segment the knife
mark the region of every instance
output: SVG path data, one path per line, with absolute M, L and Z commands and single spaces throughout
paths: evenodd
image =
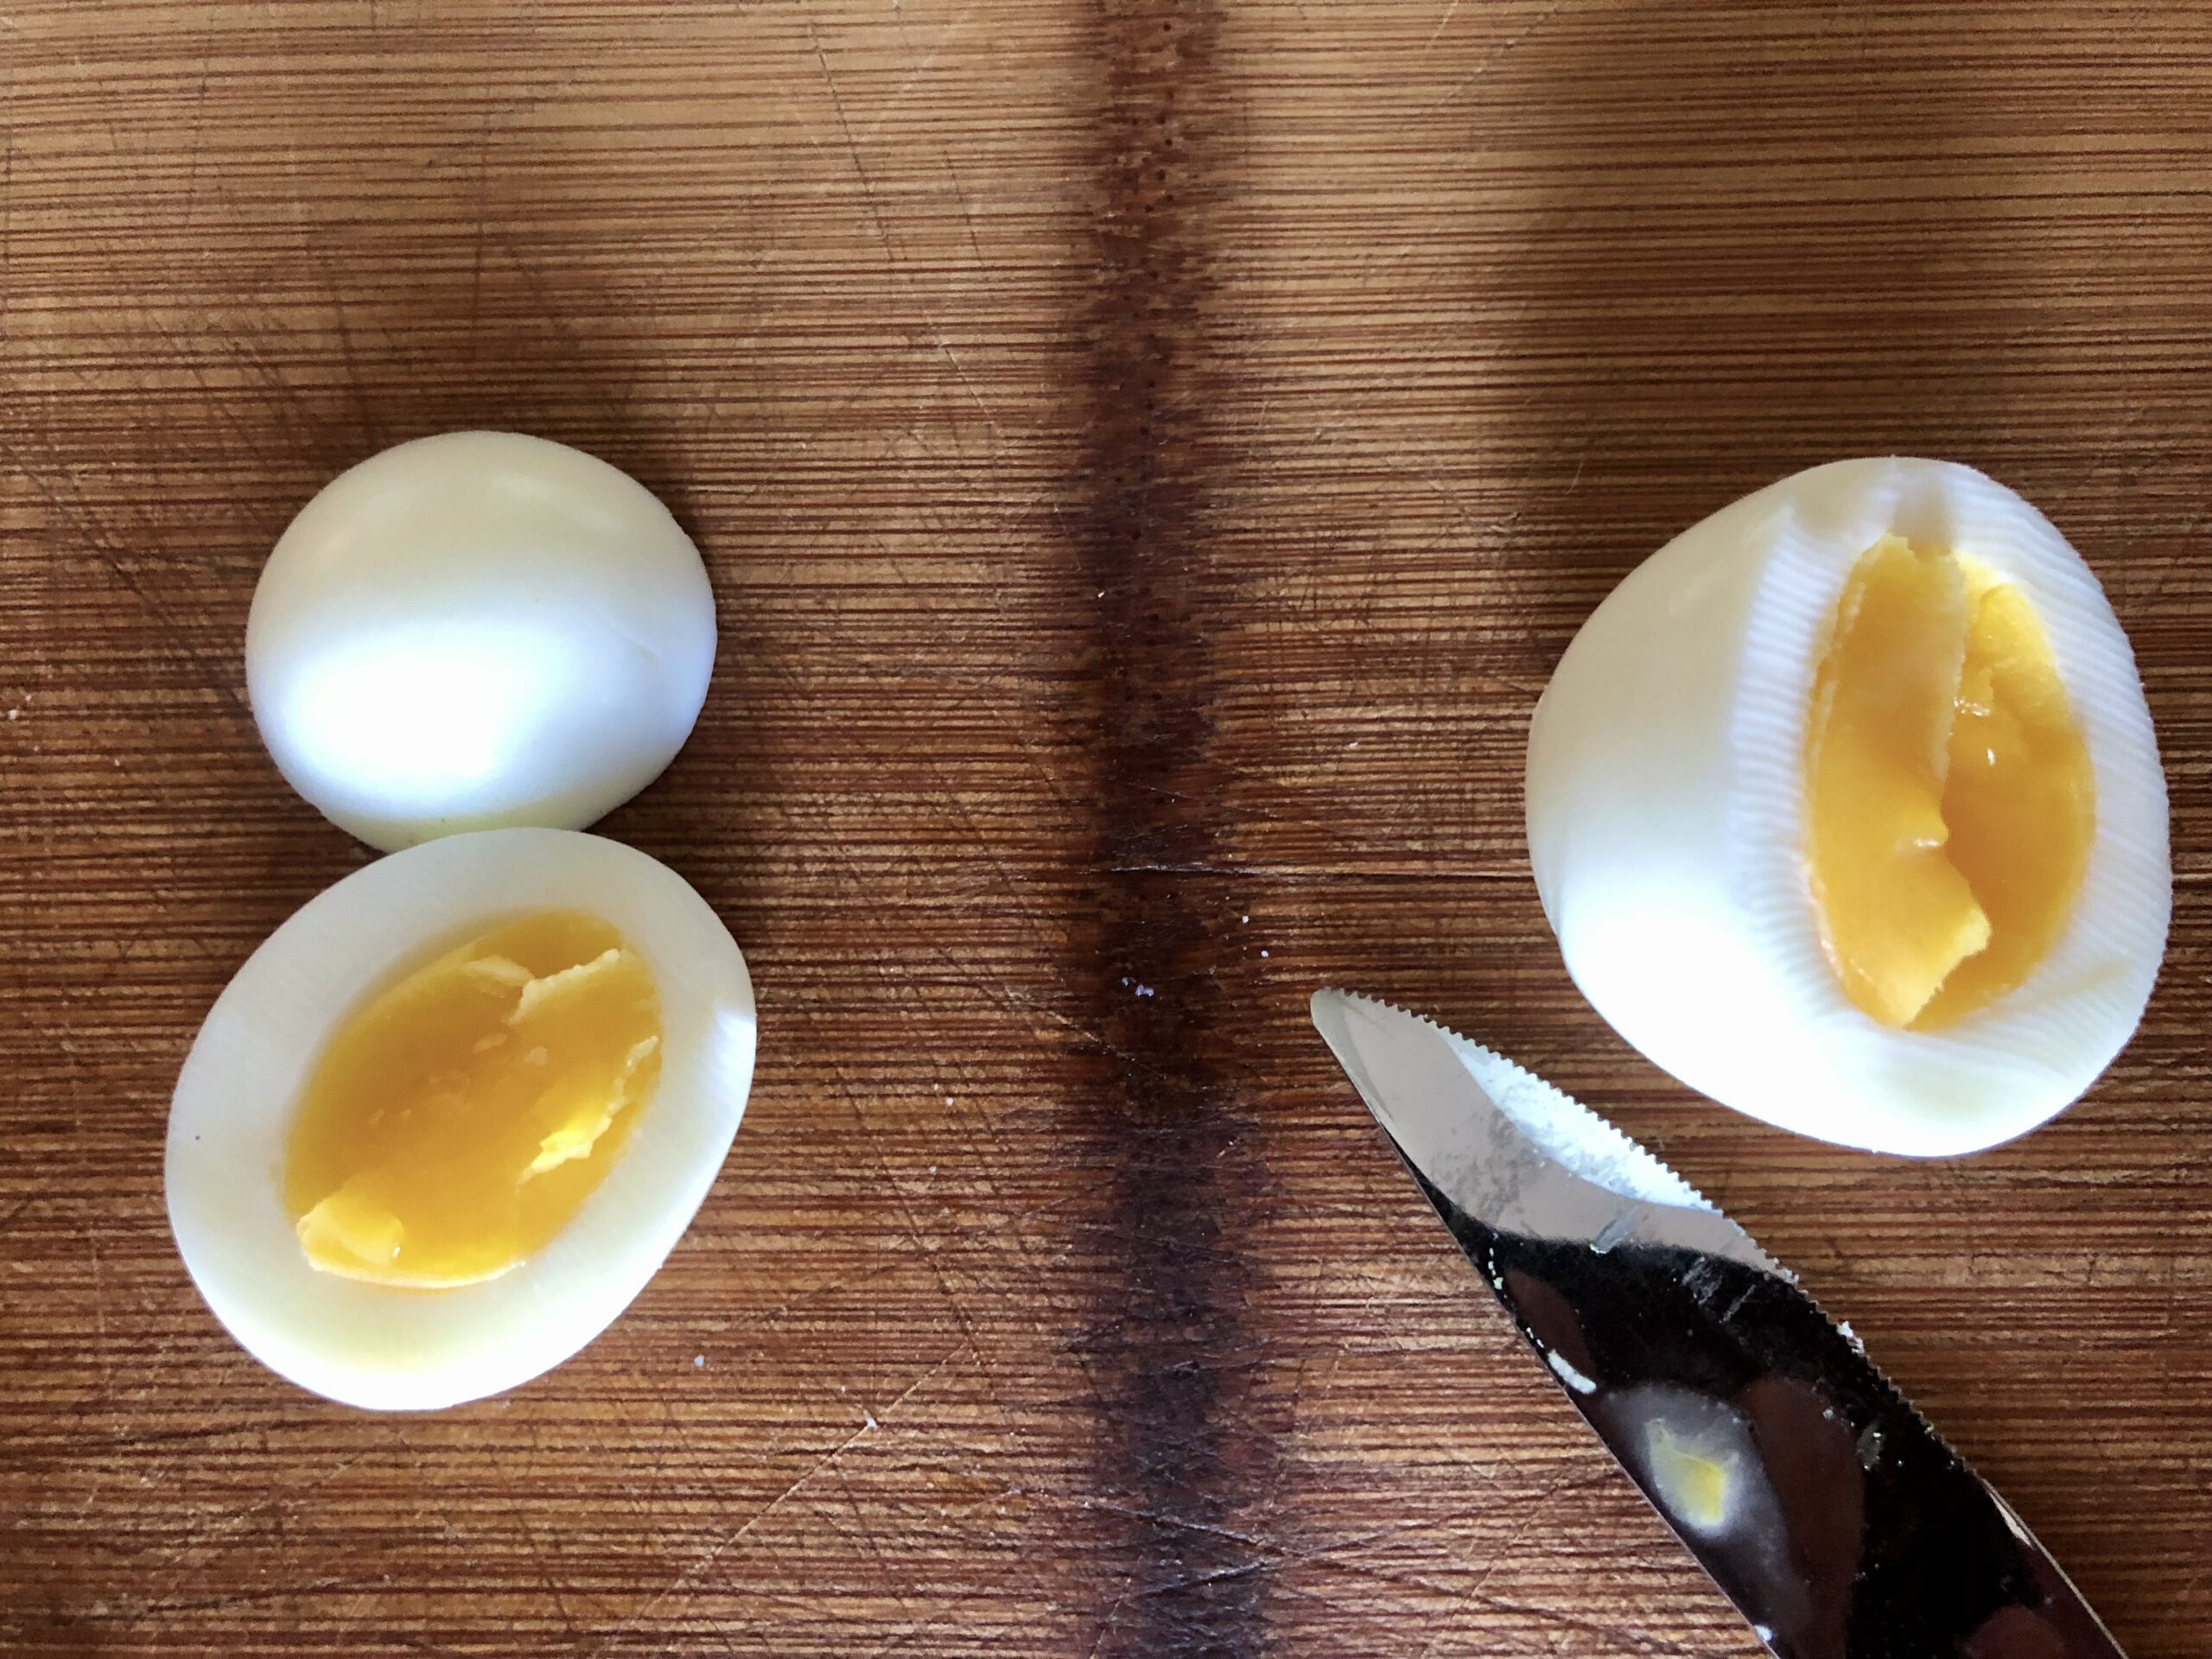
M 1661 1162 L 1588 1109 L 1503 1057 L 1416 1014 L 1350 993 L 1324 989 L 1312 999 L 1314 1023 L 1433 1205 L 1581 1415 L 1777 1659 L 2125 1659 L 2116 1643 L 2023 1522 L 1936 1433 L 1859 1348 L 1749 1236 Z

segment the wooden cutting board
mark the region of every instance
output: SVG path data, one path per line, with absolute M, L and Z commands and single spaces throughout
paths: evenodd
M 0 1647 L 20 1655 L 1750 1656 L 1752 1639 L 1586 1435 L 1433 1224 L 1305 1022 L 1308 991 L 1337 982 L 1401 997 L 1484 1034 L 1643 1135 L 1789 1262 L 2024 1512 L 2139 1659 L 2212 1653 L 2212 1132 L 2202 1055 L 2211 969 L 2212 565 L 2212 12 L 2176 6 L 1414 0 L 1196 3 L 950 0 L 136 4 L 20 0 L 0 31 Z M 241 632 L 259 563 L 291 513 L 340 468 L 401 438 L 478 424 L 535 431 L 601 454 L 666 499 L 709 556 L 723 645 L 705 719 L 667 777 L 602 827 L 674 865 L 728 918 L 760 986 L 760 1079 L 730 1161 L 688 1239 L 626 1318 L 572 1363 L 504 1399 L 419 1419 L 361 1416 L 299 1394 L 238 1351 L 194 1296 L 168 1239 L 159 1183 L 167 1094 L 196 1023 L 240 960 L 292 909 L 368 856 L 287 791 L 260 750 L 242 691 Z M 2038 501 L 2091 558 L 2133 637 L 2169 764 L 2177 882 L 2173 946 L 2142 1034 L 2087 1101 L 2023 1144 L 1914 1166 L 1786 1138 L 1693 1097 L 1626 1050 L 1572 990 L 1535 905 L 1520 827 L 1519 760 L 1529 710 L 1578 620 L 1641 556 L 1728 498 L 1818 460 L 1898 450 L 1976 463 Z

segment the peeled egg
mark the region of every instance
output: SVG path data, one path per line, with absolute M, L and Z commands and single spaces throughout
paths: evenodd
M 713 596 L 696 547 L 652 493 L 613 466 L 563 444 L 513 434 L 472 430 L 404 442 L 362 461 L 328 485 L 292 520 L 264 566 L 251 604 L 245 650 L 249 697 L 265 744 L 287 780 L 336 824 L 386 851 L 453 831 L 510 825 L 583 828 L 639 791 L 664 769 L 689 735 L 703 703 L 716 647 Z
M 676 1245 L 715 1179 L 745 1109 L 755 1054 L 754 1002 L 744 957 L 709 906 L 666 866 L 619 843 L 576 832 L 518 828 L 446 837 L 371 863 L 305 905 L 249 957 L 207 1014 L 179 1077 L 168 1121 L 165 1185 L 171 1225 L 188 1270 L 214 1314 L 248 1351 L 284 1377 L 335 1401 L 379 1410 L 438 1408 L 514 1388 L 574 1354 L 626 1308 Z
M 2151 721 L 2128 642 L 2095 577 L 2056 529 L 2013 492 L 1963 465 L 1872 458 L 1815 467 L 1736 502 L 1675 538 L 1625 578 L 1590 618 L 1564 655 L 1533 717 L 1527 764 L 1528 832 L 1537 888 L 1572 976 L 1596 1008 L 1629 1043 L 1694 1090 L 1783 1128 L 1861 1147 L 1927 1156 L 1974 1151 L 2024 1133 L 2065 1108 L 2102 1072 L 2138 1026 L 2162 958 L 2171 905 L 2165 788 Z

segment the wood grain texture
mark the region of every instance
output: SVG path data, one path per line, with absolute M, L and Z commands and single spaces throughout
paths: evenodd
M 1597 0 L 1128 1 L 26 4 L 0 18 L 0 1648 L 20 1654 L 1748 1656 L 1751 1640 L 1551 1392 L 1389 1159 L 1304 1021 L 1316 983 L 1387 992 L 1482 1032 L 1642 1135 L 1789 1261 L 2026 1515 L 2139 1659 L 2212 1652 L 2212 1155 L 2201 1036 L 2212 1001 L 2212 570 L 2200 552 L 2212 495 L 2212 15 L 2195 7 Z M 626 1318 L 569 1365 L 502 1400 L 421 1419 L 366 1418 L 301 1396 L 236 1351 L 200 1305 L 168 1243 L 159 1188 L 166 1096 L 198 1020 L 244 956 L 293 907 L 368 856 L 283 787 L 245 708 L 239 644 L 258 562 L 296 508 L 342 466 L 405 436 L 480 423 L 536 431 L 605 454 L 667 499 L 709 557 L 724 641 L 706 717 L 669 775 L 605 825 L 697 884 L 746 944 L 761 993 L 762 1065 L 737 1148 L 689 1238 Z M 1816 460 L 1896 449 L 1982 465 L 2044 506 L 2096 564 L 2136 644 L 2170 768 L 2178 887 L 2173 949 L 2142 1035 L 2082 1106 L 2013 1148 L 1923 1167 L 1789 1141 L 1690 1096 L 1624 1050 L 1571 989 L 1537 910 L 1519 830 L 1518 756 L 1531 704 L 1579 619 L 1643 554 L 1725 499 Z

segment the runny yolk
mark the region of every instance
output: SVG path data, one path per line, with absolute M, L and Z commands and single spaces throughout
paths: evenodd
M 1808 874 L 1826 952 L 1849 999 L 1885 1026 L 1937 1029 L 1990 1003 L 2024 982 L 2062 933 L 2080 891 L 2095 821 L 2091 762 L 2043 631 L 2026 598 L 1979 561 L 1886 536 L 1862 556 L 1847 581 L 1813 689 L 1806 759 Z
M 439 1289 L 486 1280 L 518 1264 L 556 1236 L 607 1173 L 659 1079 L 661 1028 L 657 987 L 645 962 L 611 925 L 576 912 L 545 911 L 500 925 L 436 957 L 357 1007 L 327 1044 L 307 1085 L 291 1131 L 283 1187 L 307 1259 L 321 1270 L 389 1286 Z

